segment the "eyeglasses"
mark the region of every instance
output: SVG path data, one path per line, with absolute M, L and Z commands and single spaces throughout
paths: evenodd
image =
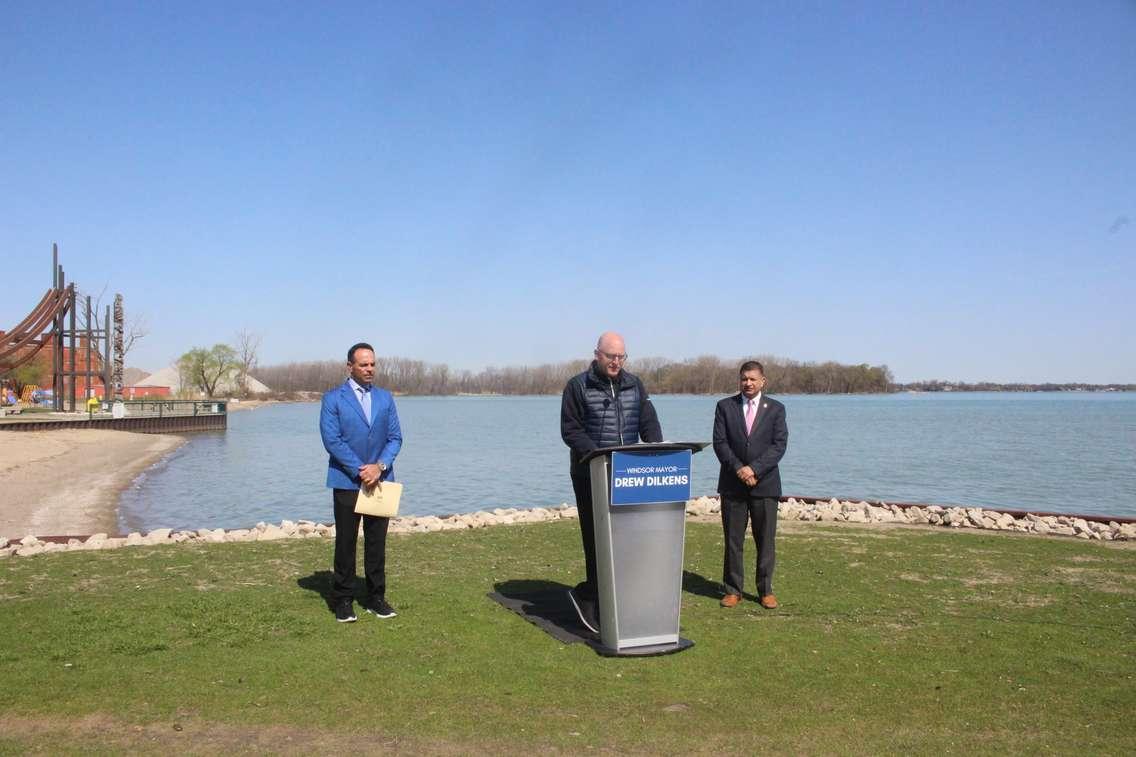
M 627 353 L 621 354 L 608 353 L 601 350 L 597 350 L 597 353 L 612 362 L 625 362 L 628 358 Z

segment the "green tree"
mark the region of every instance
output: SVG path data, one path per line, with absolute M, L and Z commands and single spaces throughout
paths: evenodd
M 13 389 L 17 397 L 20 397 L 26 385 L 38 385 L 45 376 L 50 380 L 50 367 L 41 353 L 26 363 L 0 374 L 0 378 L 6 379 L 13 384 Z
M 216 344 L 210 349 L 197 347 L 182 355 L 177 362 L 182 389 L 191 387 L 201 391 L 209 398 L 213 398 L 218 387 L 235 379 L 241 365 L 237 353 L 231 346 L 224 344 Z

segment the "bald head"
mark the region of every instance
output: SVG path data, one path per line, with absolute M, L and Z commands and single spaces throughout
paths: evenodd
M 624 340 L 618 333 L 608 331 L 600 335 L 595 351 L 596 362 L 602 373 L 612 378 L 618 376 L 627 357 Z
M 600 335 L 597 341 L 596 349 L 616 353 L 623 354 L 625 346 L 623 337 L 618 333 L 611 331 L 607 331 Z

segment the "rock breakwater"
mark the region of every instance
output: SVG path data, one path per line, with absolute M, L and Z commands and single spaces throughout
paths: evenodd
M 1103 541 L 1136 541 L 1136 523 L 1091 521 L 1071 515 L 1039 515 L 1027 513 L 1019 517 L 1009 513 L 978 508 L 936 506 L 915 506 L 834 499 L 814 502 L 789 498 L 779 504 L 779 516 L 782 520 L 827 523 L 916 525 L 1018 532 L 1044 536 L 1060 536 Z M 252 528 L 226 530 L 222 528 L 189 530 L 156 529 L 144 534 L 136 532 L 121 537 L 98 533 L 83 538 L 53 539 L 28 535 L 16 541 L 0 538 L 0 558 L 12 556 L 25 557 L 54 552 L 113 549 L 123 547 L 194 543 L 250 542 L 300 538 L 333 538 L 336 527 L 308 520 L 286 521 L 276 524 L 259 523 Z M 405 516 L 392 519 L 388 533 L 423 533 L 484 528 L 491 526 L 545 522 L 578 518 L 576 507 L 563 504 L 549 508 L 505 508 L 444 516 Z M 721 513 L 718 498 L 705 496 L 687 501 L 687 517 L 703 519 Z

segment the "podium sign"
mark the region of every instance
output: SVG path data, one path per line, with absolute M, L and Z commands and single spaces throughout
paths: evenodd
M 615 655 L 647 655 L 672 653 L 689 647 L 694 643 L 679 636 L 686 500 L 690 497 L 692 452 L 703 449 L 704 443 L 668 443 L 628 445 L 596 449 L 585 460 L 589 466 L 592 489 L 597 567 L 601 653 Z
M 611 470 L 611 506 L 676 502 L 686 502 L 690 497 L 690 479 L 692 454 L 690 450 L 679 450 L 668 453 L 626 452 L 613 452 Z

